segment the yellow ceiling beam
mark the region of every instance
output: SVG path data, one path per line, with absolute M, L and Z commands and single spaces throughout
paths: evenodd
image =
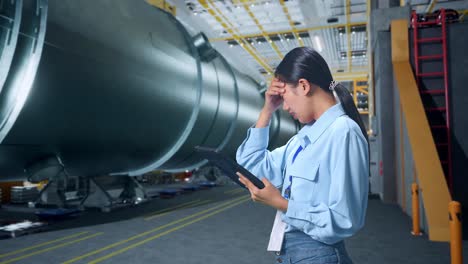
M 337 24 L 335 25 L 325 25 L 321 26 L 311 27 L 296 29 L 298 33 L 304 32 L 320 30 L 325 29 L 336 28 L 345 27 L 348 25 L 346 24 Z M 265 34 L 270 35 L 290 34 L 293 33 L 291 30 L 284 30 L 280 31 L 275 31 L 265 32 Z M 239 37 L 244 38 L 252 38 L 264 36 L 261 34 L 255 33 L 257 34 L 252 34 L 238 35 Z M 210 38 L 209 40 L 213 42 L 216 41 L 228 41 L 234 39 L 231 37 L 223 37 L 219 38 Z M 351 26 L 359 26 L 366 25 L 366 23 L 364 22 L 356 22 L 348 24 Z
M 292 29 L 292 31 L 295 37 L 299 42 L 300 46 L 303 47 L 304 45 L 304 43 L 300 37 L 299 38 L 298 32 L 290 15 L 287 7 L 284 1 L 285 0 L 280 0 L 280 3 L 283 9 L 284 14 L 285 14 Z
M 265 31 L 263 27 L 255 16 L 250 9 L 249 5 L 244 5 L 245 10 L 254 21 L 257 26 L 261 32 L 263 37 L 264 37 L 275 51 L 279 58 L 281 59 L 283 58 L 283 54 L 280 51 L 276 44 L 271 40 L 269 36 Z M 246 2 L 246 0 L 241 0 L 241 2 Z
M 366 82 L 367 84 L 367 79 L 359 79 L 359 78 L 353 80 L 353 97 L 356 107 L 358 107 L 358 102 L 357 93 L 360 92 L 365 94 L 368 95 L 368 91 L 367 90 L 368 86 L 366 85 L 358 85 L 359 82 Z M 358 109 L 359 113 L 364 114 L 368 114 L 370 113 L 366 110 L 359 110 L 359 107 Z
M 338 81 L 352 81 L 356 80 L 358 81 L 367 80 L 368 74 L 367 72 L 339 72 L 337 73 L 333 73 L 332 72 L 333 80 Z M 270 78 L 272 77 L 271 75 L 263 74 L 266 78 Z
M 367 65 L 362 65 L 364 66 L 354 67 L 354 70 L 356 71 L 350 72 L 348 71 L 340 72 L 341 68 L 330 68 L 331 73 L 334 74 L 353 74 L 363 76 L 361 79 L 367 79 L 367 75 L 368 73 L 367 69 Z
M 354 91 L 356 92 L 360 92 L 367 95 L 369 94 L 368 91 L 368 79 L 361 79 L 357 78 L 359 79 L 354 79 Z M 364 82 L 366 83 L 363 85 L 358 83 L 361 83 Z M 357 97 L 355 97 L 356 101 L 355 99 L 356 103 Z
M 303 32 L 320 30 L 324 29 L 335 28 L 345 27 L 348 25 L 346 24 L 338 24 L 334 25 L 328 25 L 312 27 L 297 29 L 298 32 Z M 266 34 L 271 35 L 289 34 L 294 33 L 290 30 L 285 30 L 281 31 L 274 31 L 266 32 Z M 245 38 L 249 38 L 260 37 L 263 35 L 261 34 L 247 34 L 243 35 L 239 35 L 239 37 Z M 222 37 L 220 38 L 210 38 L 210 41 L 224 41 L 231 40 L 234 38 L 230 37 Z M 356 22 L 354 23 L 350 23 L 350 26 L 359 26 L 366 25 L 366 23 L 360 22 Z
M 437 3 L 437 0 L 432 0 L 427 9 L 426 8 L 426 13 L 431 13 Z
M 365 88 L 359 87 L 356 88 L 356 91 L 360 92 L 364 94 L 368 95 L 367 85 Z
M 341 73 L 332 73 L 333 79 L 337 81 L 352 81 L 356 79 L 361 79 L 368 78 L 368 72 L 343 72 Z
M 146 0 L 147 3 L 158 8 L 168 12 L 172 14 L 174 16 L 176 16 L 176 7 L 173 5 L 164 0 Z
M 256 50 L 249 42 L 242 38 L 238 37 L 237 33 L 233 31 L 233 27 L 228 26 L 229 21 L 222 13 L 214 4 L 211 0 L 199 0 L 199 3 L 206 9 L 209 14 L 215 18 L 217 22 L 221 24 L 224 29 L 231 34 L 236 41 L 262 66 L 268 74 L 273 74 L 273 70 L 256 52 Z M 213 7 L 214 8 L 209 7 L 208 3 Z M 223 17 L 226 22 L 225 23 L 221 17 Z
M 333 74 L 333 78 L 335 81 L 342 82 L 352 81 L 357 78 L 362 78 L 362 76 L 356 76 L 340 77 L 335 77 Z

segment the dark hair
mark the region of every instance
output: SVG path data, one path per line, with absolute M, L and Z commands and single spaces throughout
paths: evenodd
M 301 78 L 305 79 L 311 83 L 316 85 L 333 96 L 333 92 L 329 88 L 330 84 L 333 80 L 333 78 L 327 63 L 319 53 L 313 49 L 308 47 L 298 47 L 288 52 L 275 70 L 275 76 L 282 81 L 296 86 Z M 339 83 L 335 86 L 334 90 L 346 114 L 358 124 L 365 138 L 368 142 L 368 136 L 364 124 L 356 107 L 353 99 L 348 89 Z

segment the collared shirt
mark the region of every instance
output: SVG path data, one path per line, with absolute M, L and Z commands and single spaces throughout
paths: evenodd
M 287 211 L 282 215 L 282 219 L 287 225 L 286 232 L 297 230 L 303 231 L 314 239 L 329 244 L 333 244 L 353 235 L 364 225 L 368 191 L 369 159 L 368 144 L 357 123 L 347 116 L 340 104 L 336 104 L 321 115 L 317 121 L 306 125 L 283 146 L 271 151 L 267 150 L 269 138 L 269 127 L 261 128 L 249 128 L 247 137 L 237 150 L 237 162 L 261 179 L 265 177 L 278 188 L 282 187 L 283 196 L 286 188 L 291 184 L 290 196 Z M 302 149 L 297 155 L 293 163 L 293 156 L 301 145 Z

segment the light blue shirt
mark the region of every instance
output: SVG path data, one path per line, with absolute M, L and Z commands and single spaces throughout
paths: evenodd
M 278 189 L 282 186 L 283 197 L 286 188 L 291 184 L 291 194 L 286 212 L 282 214 L 282 219 L 287 225 L 286 232 L 297 230 L 303 231 L 314 239 L 327 244 L 333 244 L 353 235 L 364 225 L 368 196 L 369 155 L 367 142 L 358 125 L 345 114 L 341 104 L 336 104 L 321 115 L 317 121 L 306 125 L 283 146 L 271 151 L 267 150 L 269 138 L 269 127 L 261 128 L 249 128 L 247 137 L 237 150 L 237 162 L 243 166 L 259 178 L 267 177 Z M 296 156 L 293 163 L 293 156 L 301 145 L 303 149 Z

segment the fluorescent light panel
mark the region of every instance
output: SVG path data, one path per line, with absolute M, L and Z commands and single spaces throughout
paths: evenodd
M 316 49 L 318 52 L 322 52 L 323 48 L 323 47 L 320 37 L 317 35 L 315 35 L 313 39 L 314 41 L 314 45 Z

